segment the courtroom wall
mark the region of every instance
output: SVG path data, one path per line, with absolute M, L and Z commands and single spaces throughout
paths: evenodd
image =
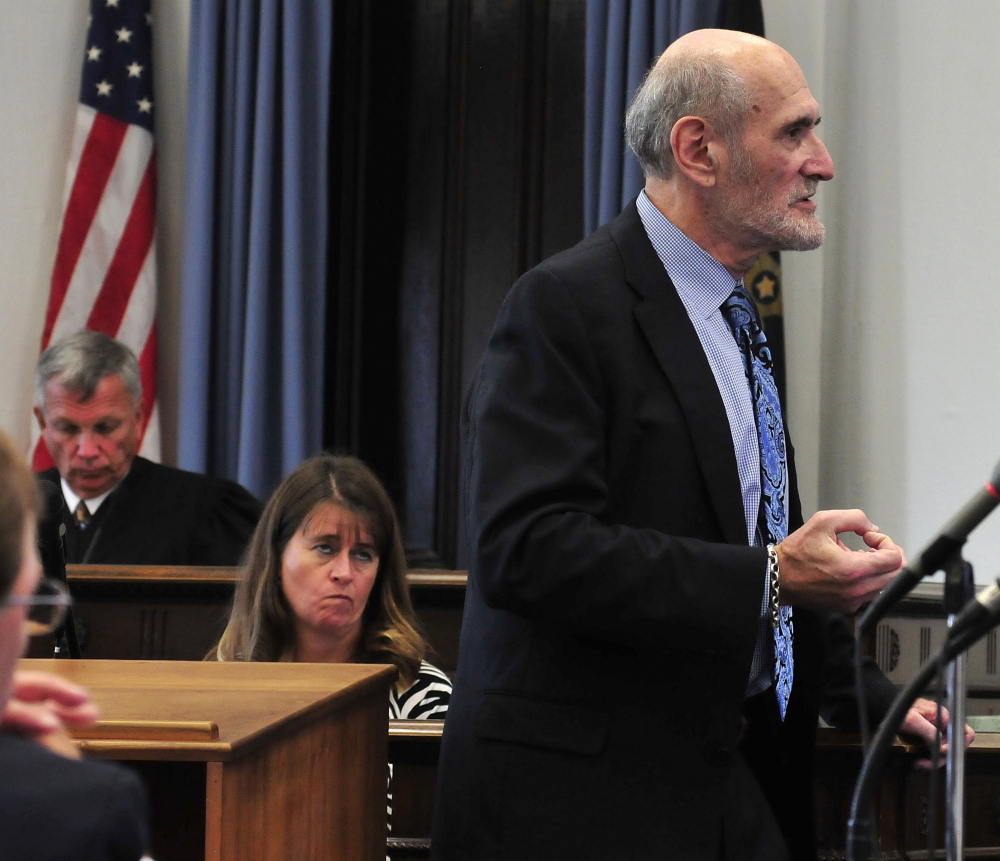
M 837 177 L 820 192 L 820 212 L 828 228 L 823 251 L 786 255 L 791 417 L 808 508 L 861 506 L 914 555 L 988 477 L 1000 453 L 997 321 L 1000 317 L 994 250 L 1000 230 L 1000 214 L 995 204 L 1000 168 L 994 155 L 1000 140 L 1000 66 L 994 35 L 1000 28 L 1000 4 L 982 0 L 943 5 L 935 0 L 820 0 L 805 5 L 794 0 L 764 0 L 768 34 L 798 57 L 823 108 L 822 134 L 836 163 Z M 976 531 L 965 551 L 981 583 L 993 580 L 1000 569 L 1000 515 Z
M 63 186 L 82 63 L 89 3 L 83 0 L 0 0 L 0 150 L 0 344 L 4 353 L 0 369 L 0 427 L 28 447 L 33 368 L 38 351 L 62 207 Z M 175 449 L 178 291 L 180 274 L 181 214 L 190 0 L 153 0 L 155 101 L 158 174 L 159 325 L 161 352 L 159 385 L 165 459 L 172 460 Z
M 818 196 L 829 237 L 822 251 L 785 255 L 790 414 L 805 508 L 859 505 L 914 553 L 988 474 L 1000 451 L 996 327 L 1000 306 L 992 265 L 1000 218 L 995 203 L 1000 174 L 994 154 L 1000 134 L 1000 65 L 991 38 L 1000 28 L 1000 4 L 988 0 L 941 5 L 937 0 L 764 0 L 768 34 L 797 56 L 824 111 L 821 131 L 837 164 L 837 177 Z M 63 180 L 87 14 L 86 0 L 0 0 L 0 153 L 0 339 L 6 360 L 0 366 L 0 426 L 27 443 L 32 369 L 38 345 L 62 200 Z M 154 0 L 160 185 L 159 210 L 161 385 L 166 460 L 173 460 L 175 446 L 177 322 L 189 0 Z M 967 548 L 980 580 L 991 579 L 1000 567 L 1000 518 L 980 529 Z

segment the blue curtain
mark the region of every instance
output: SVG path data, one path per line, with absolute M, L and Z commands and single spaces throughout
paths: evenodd
M 623 127 L 624 115 L 634 93 L 655 58 L 676 38 L 694 29 L 719 26 L 723 9 L 722 0 L 587 0 L 586 37 L 584 177 L 585 199 L 584 208 L 585 232 L 589 233 L 615 216 L 643 188 L 643 174 L 633 155 L 624 142 Z
M 333 19 L 333 0 L 193 0 L 191 15 L 184 252 L 181 292 L 179 461 L 183 468 L 234 478 L 264 500 L 293 466 L 321 449 L 327 241 L 327 147 Z

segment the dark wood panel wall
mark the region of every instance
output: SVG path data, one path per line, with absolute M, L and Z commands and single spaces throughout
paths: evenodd
M 461 403 L 504 296 L 515 278 L 543 258 L 576 242 L 582 234 L 584 2 L 571 0 L 338 0 L 336 10 L 330 168 L 331 220 L 324 440 L 328 448 L 356 453 L 372 465 L 387 484 L 400 511 L 412 563 L 423 566 L 461 567 L 466 559 L 459 501 Z

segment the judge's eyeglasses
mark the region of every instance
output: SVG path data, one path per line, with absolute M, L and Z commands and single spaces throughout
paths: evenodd
M 33 595 L 9 595 L 0 602 L 0 610 L 16 606 L 24 606 L 28 608 L 24 622 L 25 633 L 29 636 L 37 636 L 51 633 L 62 624 L 72 600 L 66 588 L 61 582 L 44 577 Z

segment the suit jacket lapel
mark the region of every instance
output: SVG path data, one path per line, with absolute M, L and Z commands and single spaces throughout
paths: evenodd
M 620 250 L 625 267 L 627 280 L 642 298 L 635 308 L 634 314 L 675 394 L 686 418 L 698 462 L 706 481 L 716 514 L 728 543 L 745 544 L 747 539 L 741 487 L 728 418 L 715 378 L 690 319 L 646 234 L 633 201 L 609 227 L 613 238 Z

